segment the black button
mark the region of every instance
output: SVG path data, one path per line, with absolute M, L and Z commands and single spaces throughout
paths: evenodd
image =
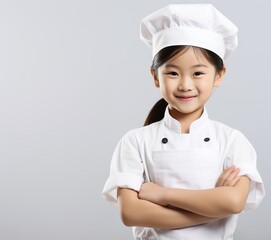
M 163 138 L 162 141 L 163 144 L 165 144 L 169 141 L 168 140 L 167 138 Z
M 203 140 L 206 142 L 209 142 L 210 140 L 211 139 L 207 137 Z

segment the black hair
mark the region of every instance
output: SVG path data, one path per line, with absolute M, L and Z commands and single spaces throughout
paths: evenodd
M 203 48 L 191 46 L 182 46 L 178 45 L 180 46 L 171 46 L 164 48 L 157 53 L 154 58 L 151 66 L 151 70 L 157 75 L 157 72 L 158 68 L 168 61 L 170 59 L 180 53 L 182 53 L 186 52 L 189 48 L 193 49 L 195 53 L 201 53 L 215 68 L 217 73 L 221 72 L 223 70 L 224 66 L 223 60 L 215 53 L 209 50 Z M 144 123 L 144 127 L 155 122 L 159 121 L 163 119 L 165 110 L 168 104 L 162 97 L 154 106 L 153 106 L 148 115 Z

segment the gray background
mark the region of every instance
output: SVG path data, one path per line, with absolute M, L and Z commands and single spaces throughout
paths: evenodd
M 158 90 L 154 88 L 149 69 L 151 62 L 151 52 L 139 39 L 139 20 L 151 12 L 172 2 L 165 0 L 134 1 L 120 0 L 105 1 L 69 0 L 7 0 L 0 3 L 0 240 L 38 240 L 132 239 L 131 229 L 124 227 L 120 220 L 117 207 L 102 201 L 101 191 L 108 175 L 111 156 L 116 144 L 123 134 L 133 128 L 141 126 L 148 111 L 160 96 Z M 261 206 L 256 211 L 242 214 L 236 233 L 236 239 L 257 240 L 270 240 L 271 232 L 269 219 L 271 214 L 269 189 L 271 184 L 270 177 L 270 90 L 271 86 L 270 71 L 270 41 L 271 3 L 267 0 L 248 1 L 220 0 L 210 0 L 213 4 L 234 22 L 239 28 L 239 47 L 227 63 L 228 72 L 224 83 L 215 93 L 208 105 L 208 111 L 211 118 L 221 121 L 242 131 L 254 145 L 258 153 L 258 167 L 265 183 L 267 195 Z M 175 1 L 173 3 L 190 3 L 191 1 Z M 193 3 L 204 3 L 204 1 L 193 1 Z

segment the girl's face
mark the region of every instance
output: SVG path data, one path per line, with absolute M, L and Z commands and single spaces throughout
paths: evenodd
M 199 117 L 202 113 L 205 104 L 211 95 L 214 87 L 218 87 L 222 82 L 225 72 L 225 68 L 221 73 L 216 73 L 215 67 L 199 52 L 195 53 L 192 47 L 189 49 L 178 54 L 159 67 L 156 74 L 152 71 L 156 87 L 160 88 L 163 97 L 168 103 L 171 115 L 177 120 L 181 120 L 184 116 L 191 115 Z

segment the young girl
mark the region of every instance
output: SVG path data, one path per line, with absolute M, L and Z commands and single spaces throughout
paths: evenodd
M 237 27 L 211 5 L 207 4 L 185 5 L 170 5 L 155 12 L 143 19 L 141 25 L 141 37 L 143 41 L 153 48 L 153 60 L 151 71 L 155 86 L 160 89 L 163 98 L 154 106 L 146 120 L 144 127 L 129 131 L 118 143 L 112 158 L 110 175 L 103 189 L 103 194 L 108 201 L 118 201 L 122 219 L 125 225 L 133 227 L 134 239 L 141 240 L 206 239 L 210 240 L 233 239 L 233 234 L 236 226 L 238 215 L 242 211 L 256 208 L 264 196 L 264 189 L 262 180 L 256 168 L 256 154 L 252 146 L 242 133 L 223 124 L 209 119 L 205 105 L 212 93 L 214 87 L 219 87 L 224 77 L 226 71 L 223 60 L 237 47 Z

